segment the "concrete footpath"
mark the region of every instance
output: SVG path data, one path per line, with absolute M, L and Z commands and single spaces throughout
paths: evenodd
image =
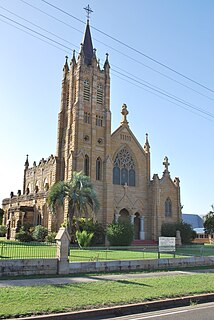
M 36 316 L 20 318 L 18 319 L 27 320 L 37 319 L 46 320 L 81 320 L 103 319 L 106 317 L 127 315 L 137 313 L 146 312 L 176 307 L 185 306 L 196 303 L 210 302 L 214 302 L 214 293 L 209 294 L 203 294 L 171 299 L 166 299 L 155 301 L 148 301 L 141 303 L 115 306 L 111 307 L 70 312 Z M 147 278 L 165 276 L 186 275 L 202 273 L 214 273 L 214 269 L 206 269 L 202 270 L 176 271 L 148 272 L 150 273 L 135 273 L 104 275 L 93 275 L 73 277 L 38 278 L 34 279 L 24 279 L 4 280 L 0 280 L 0 287 L 23 286 L 32 286 L 55 285 L 60 285 L 76 283 L 100 281 L 115 281 L 140 278 Z
M 142 273 L 113 274 L 97 275 L 99 276 L 94 275 L 82 276 L 73 276 L 46 278 L 23 279 L 1 280 L 0 278 L 0 287 L 21 286 L 30 286 L 53 285 L 60 285 L 78 283 L 86 282 L 103 281 L 112 281 L 132 279 L 141 278 L 150 278 L 164 276 L 186 275 L 202 273 L 214 273 L 214 269 L 203 269 L 205 270 L 175 271 L 168 271 L 152 272 L 146 273 L 140 272 Z

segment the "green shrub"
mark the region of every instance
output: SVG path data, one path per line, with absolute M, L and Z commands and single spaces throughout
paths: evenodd
M 181 222 L 173 223 L 166 223 L 162 224 L 161 229 L 161 235 L 163 236 L 176 237 L 176 231 L 178 230 L 180 231 L 182 244 L 190 244 L 193 239 L 194 239 L 196 235 L 191 225 L 182 221 Z
M 26 229 L 23 227 L 21 227 L 19 232 L 17 233 L 16 234 L 15 239 L 22 242 L 29 242 L 33 240 L 32 236 L 28 230 L 24 230 Z
M 104 245 L 105 241 L 105 235 L 106 233 L 104 228 L 101 223 L 95 222 L 94 226 L 94 230 L 93 231 L 94 235 L 92 239 L 91 245 Z
M 76 232 L 77 230 L 81 231 L 85 230 L 89 233 L 93 233 L 94 234 L 91 241 L 91 245 L 93 246 L 97 245 L 101 245 L 105 243 L 105 230 L 103 226 L 100 223 L 96 222 L 94 224 L 93 219 L 89 218 L 90 219 L 84 218 L 80 218 L 78 219 L 74 218 L 72 223 L 71 240 L 72 243 L 76 242 Z
M 134 236 L 134 230 L 133 226 L 130 221 L 126 220 L 128 221 L 118 221 L 117 223 L 113 223 L 108 226 L 107 229 L 107 238 L 111 246 L 128 246 L 132 243 Z
M 41 242 L 45 241 L 45 239 L 48 234 L 48 229 L 46 227 L 39 225 L 37 225 L 34 230 L 32 234 L 33 235 L 33 239 L 37 241 Z
M 55 243 L 56 242 L 55 238 L 57 234 L 56 232 L 52 232 L 48 233 L 48 234 L 45 238 L 45 242 L 51 243 Z
M 0 237 L 4 237 L 5 236 L 7 231 L 7 227 L 4 225 L 0 225 Z
M 87 247 L 89 246 L 93 236 L 93 233 L 90 233 L 85 230 L 81 231 L 78 231 L 77 229 L 76 234 L 77 241 L 80 247 Z

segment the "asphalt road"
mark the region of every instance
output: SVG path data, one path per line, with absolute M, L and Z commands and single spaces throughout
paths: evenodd
M 103 317 L 105 318 L 94 318 L 94 320 L 99 320 L 103 319 L 108 320 L 143 320 L 147 319 L 156 320 L 207 320 L 213 320 L 214 318 L 214 302 L 210 303 L 208 303 L 197 305 L 193 305 L 186 307 L 176 308 L 158 311 L 132 315 L 125 316 L 113 318 Z

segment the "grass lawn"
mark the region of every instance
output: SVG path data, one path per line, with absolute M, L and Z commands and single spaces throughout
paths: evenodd
M 71 249 L 70 252 L 70 260 L 71 262 L 75 262 L 80 261 L 80 262 L 89 261 L 98 261 L 119 260 L 131 260 L 152 259 L 157 259 L 157 252 L 151 249 L 150 251 L 146 251 L 142 249 L 135 249 L 131 250 L 119 249 L 113 250 L 115 249 L 98 249 L 94 250 L 88 249 Z M 163 255 L 165 256 L 172 257 L 172 255 L 168 254 Z
M 6 240 L 2 241 L 0 238 L 0 259 L 7 259 L 34 258 L 55 258 L 56 256 L 56 246 L 55 244 L 43 243 L 35 242 L 33 243 L 29 242 L 29 243 L 14 241 L 10 241 Z
M 14 287 L 0 288 L 0 318 L 11 316 L 42 313 L 59 312 L 85 309 L 95 307 L 101 307 L 120 304 L 142 302 L 148 300 L 163 298 L 189 295 L 190 294 L 214 292 L 214 274 L 196 274 L 194 275 L 188 275 L 170 276 L 142 279 L 135 279 L 112 281 L 99 281 L 92 283 L 86 283 L 67 285 L 54 285 L 44 286 L 22 287 Z
M 142 247 L 134 248 L 127 250 L 122 247 L 118 249 L 116 247 L 113 251 L 113 248 L 109 249 L 105 248 L 97 249 L 71 249 L 70 252 L 70 261 L 73 262 L 79 261 L 81 262 L 87 261 L 91 261 L 122 260 L 130 260 L 153 259 L 157 259 L 158 255 L 157 251 L 157 247 Z M 214 245 L 209 245 L 205 246 L 186 246 L 176 249 L 176 257 L 181 257 L 193 255 L 199 256 L 203 255 L 208 256 L 214 255 Z M 160 258 L 169 258 L 173 257 L 173 254 L 162 253 Z
M 158 254 L 157 253 L 158 247 L 152 247 L 146 246 L 148 247 L 131 247 L 133 248 L 128 247 L 112 248 L 89 248 L 85 249 L 71 248 L 70 253 L 70 261 L 73 262 L 96 261 L 119 260 L 130 260 L 153 259 L 157 259 Z M 0 238 L 0 259 L 25 258 L 52 258 L 56 257 L 56 245 L 54 244 L 41 243 L 37 242 L 31 243 L 33 242 L 26 243 L 15 241 L 9 241 L 4 238 Z M 193 245 L 191 246 L 186 246 L 176 249 L 176 257 L 194 255 L 200 256 L 202 255 L 206 256 L 210 255 L 214 255 L 214 245 L 208 245 L 204 246 L 196 245 L 198 246 Z M 173 257 L 173 254 L 162 253 L 161 256 L 163 258 L 168 258 Z

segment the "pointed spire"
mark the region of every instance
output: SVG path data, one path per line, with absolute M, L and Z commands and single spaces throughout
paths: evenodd
M 163 173 L 165 175 L 170 175 L 170 173 L 168 169 L 168 168 L 170 164 L 168 160 L 168 158 L 169 157 L 165 156 L 163 164 L 165 167 L 165 169 Z
M 68 56 L 65 56 L 65 63 L 63 69 L 63 76 L 65 77 L 69 70 L 68 61 Z
M 147 153 L 151 152 L 150 151 L 150 145 L 148 139 L 148 133 L 146 133 L 146 140 L 144 146 L 144 151 Z
M 122 113 L 122 119 L 121 124 L 123 125 L 124 124 L 128 125 L 127 117 L 128 113 L 129 113 L 127 109 L 127 105 L 124 103 L 122 106 L 121 115 Z
M 26 160 L 24 165 L 26 170 L 27 168 L 28 170 L 29 164 L 28 157 L 28 153 L 26 156 Z
M 104 65 L 104 69 L 109 69 L 110 67 L 109 60 L 108 59 L 109 55 L 110 54 L 106 53 L 106 59 Z
M 86 27 L 83 41 L 82 48 L 81 48 L 84 54 L 84 61 L 86 65 L 90 65 L 92 60 L 93 54 L 93 47 L 92 40 L 91 36 L 89 23 L 89 19 L 87 19 L 87 23 Z
M 178 188 L 180 185 L 180 179 L 177 177 L 175 177 L 174 182 L 174 183 Z
M 76 60 L 75 55 L 76 51 L 74 49 L 73 51 L 73 55 L 72 56 L 71 63 L 69 63 L 75 65 L 76 64 Z

